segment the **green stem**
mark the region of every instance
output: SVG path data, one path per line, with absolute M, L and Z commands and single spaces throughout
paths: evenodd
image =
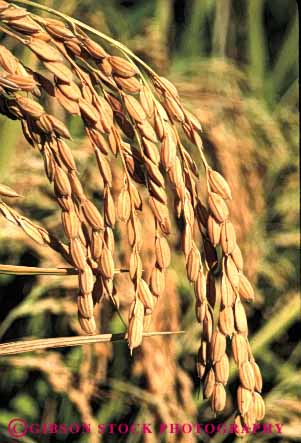
M 166 43 L 168 39 L 168 31 L 170 26 L 172 15 L 172 8 L 171 1 L 169 0 L 157 0 L 156 2 L 156 6 L 155 17 L 158 27 L 160 33 L 161 41 L 164 43 Z
M 223 57 L 225 56 L 226 49 L 230 15 L 231 7 L 231 0 L 224 0 L 216 3 L 216 8 L 214 24 L 213 33 L 213 41 L 212 43 L 213 53 L 218 56 Z
M 298 67 L 298 17 L 296 16 L 288 31 L 283 44 L 278 54 L 278 56 L 271 74 L 265 85 L 265 90 L 267 98 L 270 104 L 274 104 L 273 103 L 284 86 L 285 78 L 292 68 L 294 68 L 296 72 L 296 77 L 297 79 Z
M 262 88 L 265 74 L 266 50 L 266 46 L 264 33 L 263 20 L 263 9 L 265 0 L 252 0 L 247 2 L 248 10 L 248 35 L 249 57 L 249 73 L 251 81 L 254 82 L 255 79 L 259 84 L 260 88 Z
M 183 36 L 181 44 L 182 53 L 187 57 L 191 57 L 203 55 L 205 48 L 204 50 L 203 40 L 204 42 L 203 35 L 204 24 L 208 8 L 206 1 L 192 0 L 191 3 L 191 11 L 187 28 Z

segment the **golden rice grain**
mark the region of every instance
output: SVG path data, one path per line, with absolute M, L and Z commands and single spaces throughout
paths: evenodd
M 51 62 L 59 62 L 62 60 L 62 56 L 58 50 L 54 47 L 43 41 L 38 39 L 31 39 L 28 45 L 28 46 L 42 61 Z
M 248 301 L 253 301 L 255 297 L 253 288 L 248 279 L 242 274 L 240 274 L 239 277 L 239 283 L 238 290 L 241 297 Z
M 41 245 L 43 245 L 45 244 L 44 239 L 39 230 L 28 220 L 22 217 L 18 219 L 19 224 L 26 234 L 36 242 Z
M 197 373 L 198 378 L 202 379 L 204 375 L 206 370 L 206 366 L 202 363 L 198 361 L 197 361 L 196 365 Z
M 126 78 L 134 76 L 139 73 L 137 69 L 134 65 L 123 58 L 116 56 L 111 56 L 107 58 L 115 74 Z
M 262 378 L 260 370 L 257 364 L 253 359 L 251 362 L 251 364 L 253 369 L 255 380 L 255 389 L 260 393 L 262 390 Z
M 54 76 L 62 82 L 68 84 L 70 84 L 73 80 L 73 75 L 71 70 L 64 64 L 60 62 L 44 62 L 45 68 L 51 72 Z
M 137 126 L 142 136 L 151 141 L 155 143 L 158 141 L 157 138 L 156 134 L 152 126 L 151 125 L 147 120 L 143 120 L 142 124 L 141 122 L 140 124 L 138 121 Z
M 173 136 L 171 130 L 168 130 L 163 140 L 161 150 L 161 160 L 162 164 L 167 171 L 174 163 L 175 163 L 177 146 Z
M 114 79 L 117 85 L 125 92 L 132 94 L 136 94 L 140 92 L 142 87 L 142 85 L 139 80 L 135 77 L 131 77 L 127 78 L 115 76 Z M 142 106 L 144 111 L 145 111 L 144 107 Z
M 143 319 L 135 316 L 130 320 L 129 324 L 128 333 L 128 341 L 129 347 L 131 351 L 141 345 L 143 337 Z
M 226 392 L 223 384 L 221 383 L 216 383 L 214 387 L 214 388 L 211 399 L 211 406 L 213 411 L 216 412 L 220 412 L 224 410 L 226 403 Z
M 45 111 L 44 110 L 42 106 L 33 100 L 29 98 L 25 97 L 18 97 L 17 102 L 18 105 L 21 110 L 26 114 L 35 119 L 39 119 Z
M 89 200 L 85 199 L 82 203 L 82 210 L 85 217 L 87 221 L 92 228 L 96 230 L 102 230 L 104 229 L 104 225 L 102 217 L 95 205 Z
M 80 241 L 78 238 L 75 238 L 70 240 L 70 254 L 72 258 L 76 268 L 77 268 L 82 271 L 84 271 L 85 267 L 87 266 L 85 250 Z
M 138 285 L 138 295 L 143 304 L 145 308 L 150 310 L 151 311 L 153 310 L 155 301 L 147 283 L 146 283 L 144 279 L 140 279 Z
M 86 100 L 83 98 L 79 98 L 79 108 L 82 116 L 86 123 L 89 124 L 96 125 L 99 120 L 99 116 L 95 107 Z
M 145 112 L 145 113 L 149 118 L 153 116 L 154 112 L 154 101 L 152 95 L 149 90 L 146 86 L 142 86 L 140 82 L 140 102 Z
M 0 185 L 0 197 L 20 197 L 20 195 L 15 191 L 11 188 L 5 185 L 1 184 Z
M 95 42 L 91 39 L 89 37 L 85 37 L 84 40 L 84 44 L 85 48 L 92 57 L 96 59 L 102 59 L 108 56 L 105 50 L 99 44 Z
M 207 308 L 206 304 L 198 300 L 196 300 L 195 308 L 195 312 L 196 318 L 199 323 L 203 323 L 203 322 L 205 318 Z
M 157 267 L 154 267 L 151 274 L 150 285 L 151 290 L 154 295 L 158 297 L 160 296 L 164 293 L 165 287 L 165 277 L 164 272 Z
M 220 175 L 217 171 L 210 169 L 208 171 L 208 176 L 210 185 L 213 191 L 218 194 L 224 199 L 232 199 L 231 190 L 227 182 L 221 174 Z
M 188 278 L 191 282 L 195 282 L 197 280 L 200 268 L 200 255 L 198 250 L 194 247 L 193 246 L 187 258 L 186 265 L 187 274 Z
M 212 336 L 211 345 L 211 358 L 213 362 L 217 362 L 221 360 L 226 351 L 226 338 L 224 334 L 216 330 L 213 334 Z
M 141 277 L 142 273 L 142 264 L 141 259 L 139 255 L 137 250 L 133 250 L 130 257 L 130 264 L 129 271 L 130 277 L 133 281 L 136 277 L 138 281 Z
M 120 193 L 118 199 L 117 208 L 117 212 L 119 220 L 126 223 L 129 219 L 131 214 L 131 203 L 130 196 L 128 190 L 129 189 L 123 188 Z
M 86 266 L 84 270 L 79 273 L 79 285 L 80 289 L 83 294 L 88 294 L 92 293 L 93 288 L 94 284 L 94 280 L 92 271 L 90 267 Z
M 104 277 L 105 277 L 109 279 L 113 277 L 114 273 L 114 262 L 112 254 L 110 250 L 105 246 L 104 245 L 102 252 L 99 263 L 99 268 Z
M 93 307 L 94 309 L 93 303 L 93 299 L 91 294 L 79 294 L 77 297 L 77 303 L 78 309 L 82 317 L 88 318 L 92 318 L 93 316 Z
M 254 372 L 252 366 L 249 361 L 245 361 L 240 364 L 239 369 L 239 375 L 241 383 L 243 387 L 250 390 L 251 391 L 253 391 L 255 386 L 255 379 Z
M 79 233 L 79 227 L 80 223 L 78 218 L 75 212 L 73 211 L 63 211 L 61 215 L 62 219 L 62 222 L 64 230 L 68 238 L 74 239 L 74 238 L 78 237 Z
M 214 247 L 218 245 L 220 241 L 221 235 L 221 226 L 215 219 L 213 216 L 209 215 L 207 224 L 208 234 L 210 240 Z M 222 225 L 223 227 L 224 225 L 224 224 Z
M 100 232 L 100 231 L 93 230 L 92 235 L 91 244 L 90 248 L 91 248 L 92 257 L 96 260 L 98 260 L 101 254 L 103 245 L 103 238 Z
M 4 70 L 12 74 L 15 74 L 17 70 L 18 66 L 18 64 L 17 60 L 13 55 L 8 49 L 1 45 L 0 46 L 0 64 Z
M 240 279 L 240 274 L 239 274 L 235 264 L 230 255 L 226 259 L 225 264 L 227 275 L 228 278 L 234 290 L 236 291 L 239 289 Z
M 263 419 L 265 415 L 265 406 L 264 401 L 260 394 L 256 392 L 253 395 L 254 406 L 255 416 L 257 421 L 263 420 Z
M 221 299 L 223 306 L 227 307 L 231 307 L 234 304 L 235 300 L 235 294 L 232 286 L 225 272 L 222 274 L 221 289 Z
M 69 147 L 62 139 L 58 139 L 57 144 L 60 157 L 64 163 L 67 168 L 71 171 L 76 170 L 76 166 L 73 155 L 70 148 Z
M 248 332 L 248 327 L 247 320 L 244 308 L 241 302 L 239 297 L 237 297 L 235 303 L 234 310 L 235 322 L 237 330 L 243 334 Z
M 172 96 L 178 97 L 179 95 L 177 90 L 173 83 L 172 83 L 166 78 L 162 76 L 156 78 L 154 83 L 155 87 L 160 89 L 161 93 L 166 92 L 167 92 Z
M 116 211 L 114 202 L 113 197 L 108 187 L 106 189 L 104 197 L 104 206 L 105 222 L 112 227 L 114 227 L 116 220 Z
M 222 223 L 221 228 L 221 232 L 220 236 L 221 242 L 221 246 L 225 255 L 227 255 L 231 254 L 235 247 L 236 243 L 236 237 L 235 230 L 233 225 L 230 220 L 226 220 Z
M 203 393 L 205 398 L 210 398 L 213 393 L 215 385 L 215 375 L 213 369 L 211 368 L 208 373 L 205 379 L 204 384 Z
M 243 428 L 243 421 L 241 415 L 236 415 L 234 422 L 235 428 L 235 432 L 236 436 L 240 437 L 244 437 L 246 434 L 244 429 Z
M 78 318 L 81 327 L 87 334 L 92 335 L 96 334 L 97 330 L 95 320 L 92 316 L 91 318 L 86 318 L 79 314 Z
M 171 257 L 170 247 L 169 246 L 167 241 L 165 237 L 156 237 L 155 246 L 155 248 L 156 260 L 159 266 L 162 270 L 166 268 L 170 265 Z
M 142 123 L 146 118 L 145 112 L 144 111 L 139 101 L 134 97 L 130 95 L 124 95 L 124 98 L 125 106 L 130 116 L 136 121 L 140 123 Z
M 221 223 L 226 220 L 229 214 L 229 211 L 227 205 L 222 197 L 218 194 L 214 192 L 210 192 L 209 194 L 208 201 L 210 209 L 217 221 Z
M 47 19 L 46 20 L 45 26 L 48 32 L 56 38 L 64 40 L 74 38 L 72 31 L 67 28 L 63 23 L 57 20 Z
M 233 311 L 232 307 L 226 307 L 220 311 L 219 320 L 219 325 L 222 333 L 231 337 L 234 331 L 234 318 Z
M 166 95 L 165 93 L 165 101 L 164 99 L 165 108 L 168 112 L 172 119 L 176 120 L 180 122 L 184 122 L 185 120 L 185 116 L 182 108 L 178 101 L 173 98 L 172 96 L 167 93 Z
M 203 323 L 203 335 L 205 340 L 209 342 L 211 342 L 212 338 L 213 326 L 213 321 L 211 312 L 207 308 L 205 315 Z
M 247 412 L 251 404 L 252 400 L 252 392 L 242 386 L 239 386 L 237 390 L 237 401 L 239 412 L 244 416 Z
M 246 361 L 248 360 L 248 352 L 247 343 L 245 337 L 241 334 L 234 334 L 232 337 L 232 352 L 234 359 L 237 364 L 241 364 Z
M 198 274 L 197 279 L 195 282 L 194 288 L 196 297 L 200 302 L 205 302 L 206 300 L 206 279 L 201 269 Z
M 253 398 L 252 398 L 247 412 L 244 414 L 243 419 L 246 425 L 251 428 L 256 423 L 255 406 Z
M 227 384 L 229 376 L 229 359 L 227 355 L 228 354 L 224 354 L 220 360 L 215 363 L 214 367 L 215 377 L 216 381 L 225 385 Z

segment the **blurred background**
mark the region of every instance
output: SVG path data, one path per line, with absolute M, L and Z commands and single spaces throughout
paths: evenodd
M 299 243 L 299 171 L 298 50 L 298 17 L 297 2 L 292 0 L 78 0 L 37 2 L 66 13 L 123 42 L 158 72 L 174 82 L 185 104 L 199 119 L 203 127 L 203 138 L 207 156 L 213 166 L 224 174 L 232 189 L 231 215 L 244 256 L 246 274 L 256 289 L 256 301 L 247 307 L 251 344 L 264 378 L 263 393 L 267 409 L 265 422 L 285 424 L 282 436 L 264 434 L 250 435 L 248 441 L 301 442 L 301 342 L 299 284 L 300 266 Z M 89 423 L 229 423 L 233 421 L 237 377 L 233 367 L 228 388 L 228 399 L 224 413 L 214 418 L 207 401 L 202 400 L 195 368 L 195 360 L 200 338 L 200 329 L 194 318 L 194 297 L 192 288 L 186 280 L 176 225 L 172 241 L 175 253 L 168 275 L 167 292 L 158 304 L 153 326 L 157 330 L 186 329 L 186 334 L 182 337 L 145 339 L 142 347 L 131 358 L 126 343 L 89 345 L 82 347 L 0 358 L 0 442 L 11 441 L 4 432 L 11 417 L 22 417 L 30 422 Z M 0 338 L 2 342 L 24 337 L 46 338 L 79 334 L 76 315 L 76 278 L 9 276 L 0 275 Z M 59 212 L 51 188 L 44 175 L 42 160 L 24 141 L 19 123 L 0 116 L 0 181 L 24 195 L 11 204 L 25 215 L 54 232 L 61 232 Z M 63 266 L 61 258 L 49 249 L 37 245 L 7 221 L 0 219 L 0 263 L 33 266 Z M 232 442 L 236 437 L 224 434 L 179 437 L 170 435 L 165 438 L 153 434 L 100 436 L 94 434 L 43 436 L 36 439 L 24 438 L 24 442 L 97 442 L 156 443 Z M 68 122 L 73 138 L 71 145 L 89 194 L 98 200 L 98 176 L 81 126 L 73 120 Z M 109 302 L 101 307 L 102 332 L 121 332 L 125 329 Z M 128 286 L 122 279 L 119 283 L 121 310 L 128 308 Z M 14 51 L 14 42 L 0 34 L 0 41 Z

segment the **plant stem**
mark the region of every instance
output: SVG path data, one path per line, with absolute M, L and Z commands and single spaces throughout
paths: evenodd
M 225 0 L 221 2 L 216 2 L 216 7 L 214 24 L 213 33 L 213 39 L 212 43 L 213 53 L 218 56 L 223 57 L 225 56 L 227 42 L 227 38 L 229 25 L 229 21 L 231 9 L 231 0 Z
M 78 275 L 79 271 L 74 268 L 52 268 L 32 267 L 24 266 L 6 265 L 0 264 L 0 274 L 13 275 L 51 275 L 55 276 L 68 275 Z M 115 269 L 114 273 L 116 274 L 121 273 L 128 272 L 128 269 Z
M 71 347 L 95 343 L 123 341 L 127 340 L 127 333 L 120 333 L 118 334 L 104 334 L 88 336 L 68 337 L 54 338 L 31 340 L 25 340 L 0 344 L 0 356 L 12 355 L 51 348 Z M 185 331 L 160 331 L 158 332 L 147 332 L 143 333 L 143 337 L 185 334 Z
M 249 63 L 249 71 L 250 79 L 253 83 L 254 81 L 259 83 L 260 88 L 262 88 L 265 73 L 266 53 L 266 48 L 263 24 L 263 14 L 264 0 L 254 0 L 247 2 L 248 10 L 248 29 Z

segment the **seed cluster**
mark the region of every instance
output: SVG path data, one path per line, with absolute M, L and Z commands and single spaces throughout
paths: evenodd
M 166 180 L 170 182 L 173 193 L 175 214 L 182 224 L 182 245 L 188 279 L 194 286 L 197 320 L 203 326 L 197 365 L 198 375 L 204 383 L 204 396 L 211 399 L 212 409 L 216 412 L 223 411 L 226 401 L 225 387 L 229 373 L 229 359 L 227 353 L 227 338 L 231 339 L 233 356 L 239 371 L 240 385 L 237 392 L 238 419 L 249 425 L 264 417 L 264 404 L 260 394 L 262 382 L 259 368 L 255 362 L 247 339 L 248 329 L 243 300 L 250 301 L 254 299 L 254 293 L 250 283 L 243 273 L 243 261 L 226 201 L 231 200 L 231 190 L 225 179 L 208 165 L 203 150 L 200 122 L 182 105 L 177 89 L 171 82 L 157 74 L 140 61 L 144 74 L 140 71 L 137 57 L 126 58 L 110 54 L 86 34 L 80 26 L 61 21 L 37 16 L 24 9 L 0 0 L 0 30 L 30 50 L 37 57 L 37 69 L 33 70 L 25 66 L 5 46 L 0 46 L 0 112 L 10 118 L 20 120 L 25 138 L 44 158 L 46 176 L 53 185 L 56 199 L 61 211 L 61 220 L 68 243 L 67 247 L 52 239 L 42 229 L 32 225 L 23 217 L 19 217 L 1 201 L 0 211 L 10 221 L 14 220 L 33 238 L 39 242 L 39 237 L 63 250 L 64 256 L 79 272 L 79 293 L 77 299 L 80 326 L 87 334 L 94 334 L 98 330 L 93 315 L 94 306 L 105 293 L 117 305 L 114 281 L 115 257 L 114 228 L 117 220 L 126 225 L 128 241 L 130 246 L 129 275 L 135 290 L 135 296 L 129 310 L 128 340 L 131 351 L 142 343 L 143 332 L 148 328 L 158 297 L 164 294 L 166 272 L 171 260 L 171 252 L 167 237 L 172 232 Z M 56 99 L 69 115 L 77 115 L 81 117 L 96 159 L 103 187 L 103 206 L 99 208 L 86 196 L 71 149 L 65 141 L 70 139 L 69 131 L 63 122 L 46 110 L 39 100 L 45 94 Z M 145 278 L 141 255 L 143 236 L 141 220 L 144 204 L 149 204 L 153 214 L 154 232 L 154 263 L 149 280 Z M 116 156 L 121 160 L 124 176 L 121 190 L 117 197 L 112 193 L 113 165 Z M 200 178 L 199 168 L 184 145 L 188 142 L 197 148 L 205 170 L 204 176 Z M 14 191 L 0 184 L 0 197 L 14 197 Z M 206 186 L 206 198 L 200 188 L 204 181 Z M 203 245 L 199 249 L 199 236 Z

